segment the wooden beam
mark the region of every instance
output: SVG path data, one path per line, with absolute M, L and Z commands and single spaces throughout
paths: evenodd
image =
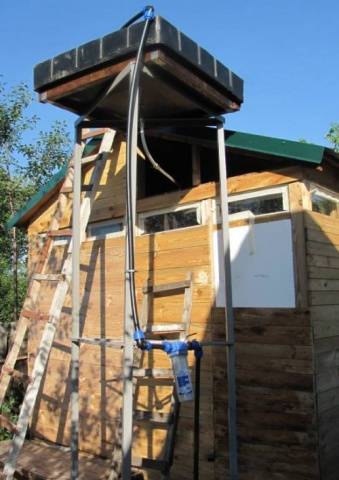
M 201 182 L 201 164 L 200 153 L 200 149 L 198 145 L 192 145 L 192 185 L 195 186 L 199 185 Z
M 308 278 L 307 274 L 306 253 L 305 224 L 304 226 L 304 209 L 303 205 L 305 193 L 304 191 L 306 188 L 304 184 L 300 182 L 296 182 L 289 185 L 289 198 L 291 217 L 292 228 L 293 246 L 294 270 L 296 294 L 296 306 L 300 308 L 308 308 Z

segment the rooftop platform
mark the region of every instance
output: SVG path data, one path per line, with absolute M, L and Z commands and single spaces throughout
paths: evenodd
M 240 78 L 204 49 L 164 19 L 158 16 L 152 22 L 146 44 L 143 74 L 141 78 L 141 114 L 142 118 L 197 117 L 220 114 L 237 111 L 243 101 L 243 82 Z M 135 58 L 144 22 L 139 22 L 127 28 L 119 30 L 56 56 L 37 65 L 34 71 L 34 84 L 42 102 L 50 102 L 80 115 L 84 114 L 108 86 L 128 65 Z M 114 117 L 126 118 L 129 83 L 128 75 L 91 115 L 92 118 L 103 119 Z

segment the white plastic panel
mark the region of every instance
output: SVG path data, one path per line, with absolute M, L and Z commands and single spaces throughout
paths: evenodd
M 230 229 L 230 237 L 232 272 L 233 307 L 282 308 L 295 308 L 295 293 L 291 221 L 287 219 L 278 221 L 235 227 Z M 216 305 L 220 307 L 225 305 L 225 298 L 223 269 L 218 268 L 222 258 L 221 254 L 221 232 L 217 230 L 214 234 L 214 261 L 215 281 L 217 293 L 216 300 Z

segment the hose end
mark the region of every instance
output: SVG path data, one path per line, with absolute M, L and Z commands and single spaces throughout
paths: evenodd
M 149 20 L 149 21 L 153 20 L 155 16 L 154 11 L 154 7 L 151 5 L 146 5 L 143 12 L 144 20 Z

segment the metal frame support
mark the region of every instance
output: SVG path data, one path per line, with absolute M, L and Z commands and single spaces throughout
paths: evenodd
M 229 447 L 229 476 L 230 480 L 238 480 L 238 459 L 237 436 L 237 416 L 236 393 L 236 363 L 233 308 L 232 299 L 231 265 L 230 256 L 229 223 L 228 204 L 227 177 L 224 126 L 223 119 L 220 119 L 217 129 L 219 167 L 220 200 L 222 221 L 222 240 L 224 261 L 225 285 L 225 297 L 226 301 L 225 310 L 226 342 L 227 370 L 228 406 L 228 425 Z
M 128 251 L 129 245 L 126 233 L 125 248 L 125 308 L 124 339 L 123 378 L 123 401 L 122 424 L 122 480 L 130 480 L 131 476 L 132 450 L 133 422 L 133 357 L 134 341 L 133 337 L 134 329 L 130 290 L 131 288 L 129 277 L 126 271 L 128 267 Z M 132 173 L 132 192 L 133 220 L 135 223 L 136 213 L 136 199 L 137 157 L 137 144 L 138 130 L 139 108 L 139 91 L 136 100 L 136 106 L 133 119 L 134 127 L 134 135 L 132 139 L 132 163 L 131 167 Z M 130 72 L 130 79 L 132 79 L 133 71 L 134 66 L 132 64 Z
M 80 216 L 81 194 L 81 154 L 82 148 L 81 131 L 81 127 L 75 126 L 75 144 L 73 190 L 72 231 L 72 337 L 73 339 L 71 347 L 71 480 L 77 480 L 79 473 L 79 454 L 78 450 L 79 418 L 79 350 L 80 346 L 78 340 L 80 333 L 79 319 L 80 315 L 80 260 L 81 224 Z

